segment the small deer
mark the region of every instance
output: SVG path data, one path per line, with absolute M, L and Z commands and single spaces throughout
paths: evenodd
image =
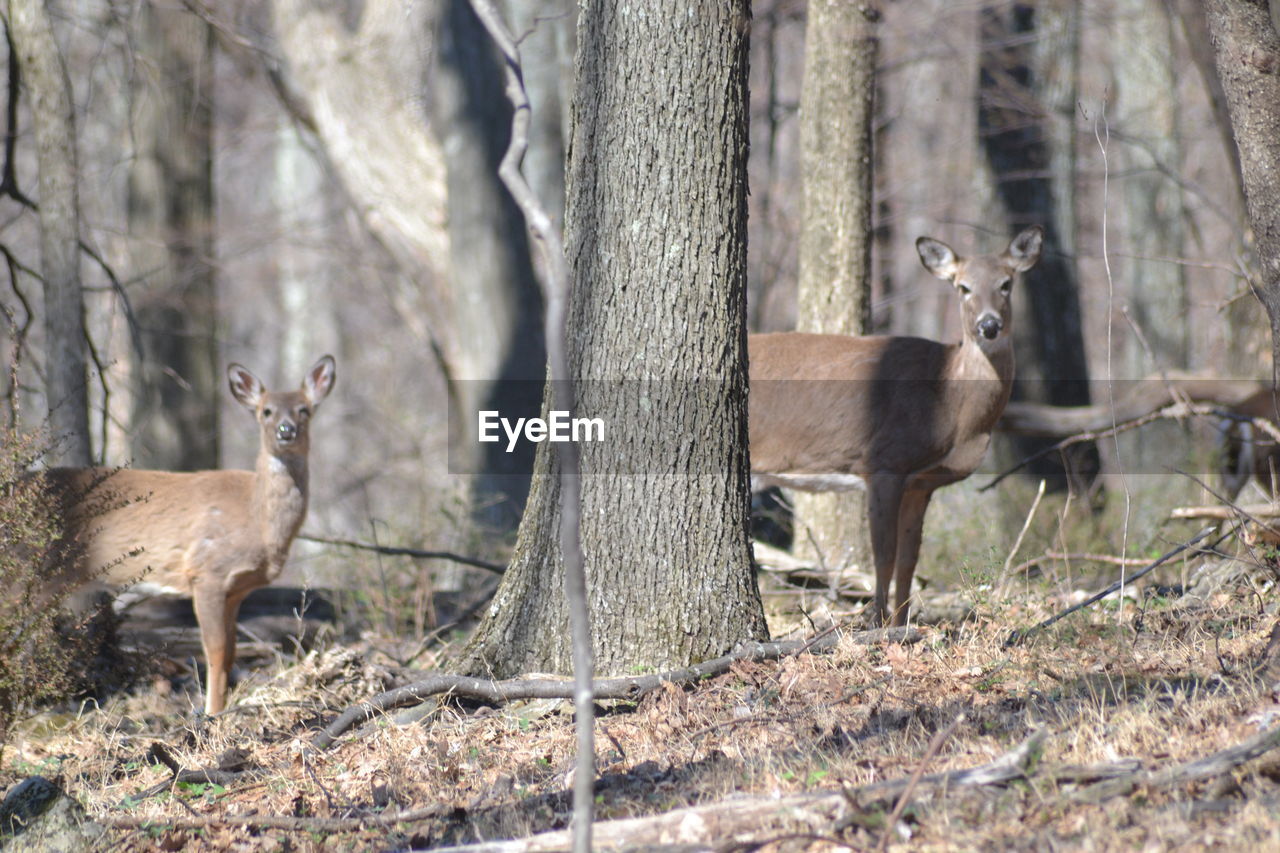
M 877 624 L 886 624 L 890 579 L 897 579 L 892 625 L 905 624 L 927 506 L 935 489 L 967 478 L 980 463 L 1010 395 L 1014 373 L 1010 295 L 1014 278 L 1037 263 L 1042 247 L 1043 229 L 1033 225 L 1017 235 L 1002 254 L 960 258 L 949 246 L 926 236 L 915 243 L 923 266 L 936 277 L 952 282 L 960 297 L 963 326 L 962 341 L 950 345 L 915 337 L 785 333 L 749 335 L 750 378 L 749 433 L 753 487 L 779 486 L 808 491 L 839 491 L 866 487 L 876 581 L 872 619 Z
M 253 413 L 260 427 L 260 446 L 254 471 L 220 470 L 185 473 L 126 469 L 54 468 L 44 473 L 64 508 L 66 536 L 72 538 L 73 565 L 62 569 L 79 584 L 100 583 L 141 595 L 164 592 L 191 596 L 207 664 L 206 713 L 212 715 L 225 709 L 229 675 L 236 656 L 236 618 L 244 597 L 278 578 L 307 511 L 309 427 L 316 408 L 330 394 L 336 379 L 335 360 L 326 354 L 309 370 L 298 391 L 270 392 L 252 372 L 234 362 L 227 369 L 233 398 Z
M 1233 417 L 1224 419 L 1220 426 L 1219 458 L 1221 485 L 1226 497 L 1233 502 L 1253 475 L 1263 492 L 1273 496 L 1280 492 L 1280 446 L 1273 437 L 1254 425 L 1254 418 L 1280 423 L 1280 399 L 1270 388 L 1261 390 L 1229 409 Z

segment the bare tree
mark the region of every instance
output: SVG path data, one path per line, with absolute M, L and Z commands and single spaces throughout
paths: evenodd
M 38 170 L 40 250 L 44 292 L 47 397 L 50 426 L 58 441 L 52 456 L 65 465 L 89 465 L 90 455 L 86 377 L 86 352 L 80 270 L 78 175 L 74 103 L 70 83 L 44 0 L 9 0 L 8 23 L 30 103 L 35 133 Z
M 222 389 L 217 342 L 217 299 L 212 259 L 214 233 L 213 144 L 213 36 L 206 22 L 184 9 L 147 0 L 138 9 L 135 43 L 137 51 L 131 96 L 132 137 L 137 143 L 129 174 L 127 202 L 134 301 L 145 350 L 136 368 L 132 442 L 134 461 L 138 466 L 179 470 L 197 470 L 218 467 L 218 410 Z
M 636 666 L 667 667 L 710 657 L 766 629 L 752 570 L 747 537 L 745 282 L 747 3 L 708 6 L 673 0 L 645 6 L 647 14 L 626 14 L 614 0 L 594 0 L 581 6 L 569 182 L 567 254 L 573 275 L 570 354 L 579 393 L 577 415 L 606 421 L 606 441 L 582 445 L 582 547 L 588 574 L 596 660 L 602 673 L 618 673 Z M 467 653 L 466 668 L 502 676 L 533 669 L 568 671 L 571 661 L 559 546 L 560 490 L 553 444 L 540 446 L 534 480 L 511 566 Z
M 855 335 L 869 333 L 871 310 L 872 180 L 872 129 L 877 51 L 875 27 L 880 12 L 874 3 L 851 3 L 844 0 L 816 0 L 809 4 L 801 111 L 802 218 L 799 256 L 798 331 Z M 870 542 L 866 524 L 866 498 L 863 492 L 824 494 L 796 493 L 791 497 L 795 508 L 796 552 L 836 568 L 870 564 Z

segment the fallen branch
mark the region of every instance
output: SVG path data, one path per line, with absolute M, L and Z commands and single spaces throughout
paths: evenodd
M 199 830 L 217 827 L 237 827 L 249 829 L 280 829 L 304 832 L 350 832 L 368 828 L 387 827 L 439 818 L 450 811 L 451 807 L 441 804 L 436 804 L 422 809 L 386 814 L 372 814 L 347 818 L 298 817 L 283 815 L 231 815 L 175 819 L 134 817 L 130 816 L 94 818 L 102 823 L 112 827 L 130 829 L 164 828 L 176 830 Z
M 350 540 L 302 534 L 296 538 L 312 542 L 368 551 L 385 555 L 406 556 L 418 559 L 443 559 L 501 574 L 505 572 L 505 566 L 503 565 L 466 556 L 447 551 L 423 550 L 405 547 L 377 545 Z
M 1125 433 L 1162 419 L 1181 420 L 1189 416 L 1206 416 L 1229 417 L 1230 413 L 1217 406 L 1191 403 L 1176 402 L 1163 408 L 1102 428 L 1074 432 L 1056 443 L 1026 457 L 1011 467 L 1005 470 L 980 487 L 979 492 L 987 491 L 1005 479 L 1033 462 L 1077 444 L 1096 441 L 1100 439 Z M 1044 436 L 1041 431 L 1029 431 L 1025 434 Z M 1005 428 L 1009 431 L 1022 433 L 1024 431 Z M 1106 407 L 1094 406 L 1089 409 L 1101 409 Z M 1051 435 L 1061 435 L 1062 431 L 1056 431 Z M 1042 407 L 1047 408 L 1072 408 L 1068 407 Z
M 809 831 L 830 828 L 838 832 L 851 825 L 855 816 L 869 805 L 898 796 L 909 786 L 907 778 L 834 792 L 805 793 L 779 797 L 737 799 L 679 809 L 657 815 L 598 822 L 592 829 L 597 846 L 603 849 L 669 848 L 678 846 L 702 848 L 731 838 L 741 843 L 754 833 L 776 832 L 780 824 L 805 826 Z M 984 766 L 923 776 L 917 781 L 917 787 L 944 788 L 997 785 L 1027 776 L 1040 754 L 1045 734 L 1038 730 L 1015 749 Z M 537 853 L 565 850 L 569 838 L 567 831 L 555 831 L 522 839 L 438 848 L 436 853 Z
M 1173 509 L 1170 514 L 1171 519 L 1196 519 L 1233 520 L 1238 518 L 1242 515 L 1259 519 L 1269 519 L 1280 518 L 1280 504 L 1275 503 L 1242 505 L 1238 507 L 1217 505 L 1213 506 L 1201 506 L 1179 507 Z
M 1028 629 L 1014 630 L 1003 644 L 1005 649 L 1018 644 L 1034 633 L 1050 626 L 1069 615 L 1093 604 L 1118 590 L 1124 585 L 1134 582 L 1179 554 L 1191 548 L 1216 530 L 1217 526 L 1210 526 L 1203 529 L 1195 536 L 1167 552 L 1150 564 L 1129 576 L 1113 583 L 1105 589 Z M 1211 551 L 1234 531 L 1228 531 L 1206 549 Z
M 1057 406 L 1015 401 L 1008 404 L 998 424 L 1001 431 L 1037 437 L 1056 438 L 1080 433 L 1105 431 L 1116 425 L 1134 421 L 1176 404 L 1185 402 L 1214 404 L 1203 408 L 1227 409 L 1237 406 L 1259 392 L 1271 387 L 1266 383 L 1250 380 L 1213 379 L 1200 377 L 1173 376 L 1167 381 L 1159 377 L 1129 381 L 1116 381 L 1116 385 L 1133 384 L 1133 390 L 1116 400 L 1114 407 L 1109 403 L 1080 406 Z M 1229 412 L 1218 412 L 1224 416 L 1230 416 Z
M 574 695 L 572 680 L 549 678 L 528 678 L 499 681 L 451 674 L 439 674 L 383 693 L 346 710 L 314 738 L 311 746 L 318 751 L 326 749 L 351 728 L 392 710 L 416 704 L 434 695 L 445 694 L 497 703 L 503 703 L 521 699 L 572 699 Z M 771 660 L 806 651 L 822 651 L 834 647 L 841 635 L 833 630 L 811 639 L 780 642 L 747 642 L 727 655 L 688 667 L 656 674 L 594 680 L 592 689 L 595 699 L 634 700 L 666 683 L 687 683 L 727 672 L 733 663 L 744 660 L 758 661 Z M 911 643 L 920 640 L 919 632 L 911 628 L 889 628 L 850 634 L 852 641 L 864 643 L 887 642 Z
M 1140 771 L 1092 785 L 1077 793 L 1074 799 L 1080 802 L 1097 803 L 1115 796 L 1125 795 L 1140 787 L 1151 789 L 1165 788 L 1216 777 L 1264 754 L 1280 745 L 1280 724 L 1259 733 L 1238 744 L 1207 756 L 1157 771 Z

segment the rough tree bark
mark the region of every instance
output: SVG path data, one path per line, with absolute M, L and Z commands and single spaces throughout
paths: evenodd
M 1280 382 L 1280 40 L 1265 0 L 1206 0 L 1205 6 L 1219 74 L 1226 97 L 1235 140 L 1239 153 L 1248 213 L 1261 275 L 1256 291 L 1268 314 L 1272 334 L 1273 386 Z
M 134 305 L 144 344 L 144 357 L 134 370 L 135 388 L 132 441 L 133 463 L 139 467 L 197 471 L 218 467 L 218 411 L 222 385 L 218 362 L 216 285 L 213 265 L 214 201 L 212 174 L 213 40 L 209 25 L 186 9 L 148 0 L 138 8 L 135 42 L 138 50 L 131 94 L 132 138 L 138 142 L 128 179 L 127 204 Z
M 38 175 L 41 271 L 44 282 L 47 399 L 50 427 L 56 439 L 50 460 L 61 464 L 83 466 L 91 463 L 86 377 L 86 350 L 80 273 L 79 216 L 75 115 L 70 83 L 44 0 L 9 0 L 8 21 L 30 105 L 35 134 Z
M 747 2 L 708 5 L 679 0 L 631 6 L 611 0 L 590 0 L 580 10 L 576 97 L 570 150 L 567 253 L 573 276 L 570 353 L 579 390 L 576 415 L 606 420 L 606 441 L 582 445 L 582 545 L 587 567 L 596 658 L 601 675 L 638 668 L 677 666 L 716 656 L 743 639 L 762 637 L 766 630 L 749 554 L 746 440 L 745 296 Z M 532 670 L 569 671 L 570 655 L 558 541 L 560 491 L 553 443 L 542 443 L 512 565 L 466 654 L 465 669 L 501 677 Z
M 875 27 L 880 14 L 876 4 L 843 0 L 813 0 L 808 7 L 801 114 L 802 219 L 799 246 L 798 331 L 854 335 L 870 332 L 872 215 L 872 128 L 877 50 Z M 833 570 L 871 562 L 865 493 L 858 492 L 818 494 L 794 492 L 796 553 L 817 560 Z

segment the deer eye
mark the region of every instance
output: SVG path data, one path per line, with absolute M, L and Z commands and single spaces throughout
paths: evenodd
M 962 296 L 968 296 L 971 292 L 971 288 L 967 285 L 963 283 L 957 282 L 956 286 L 958 290 Z
M 1001 282 L 1000 286 L 1000 290 L 1003 294 L 1007 294 L 1010 292 L 1012 283 L 1011 279 L 1006 279 Z
M 273 409 L 269 406 L 265 406 L 262 411 L 263 417 L 268 418 L 272 417 L 273 413 Z
M 310 415 L 310 409 L 304 406 L 298 410 L 298 419 L 307 419 Z

